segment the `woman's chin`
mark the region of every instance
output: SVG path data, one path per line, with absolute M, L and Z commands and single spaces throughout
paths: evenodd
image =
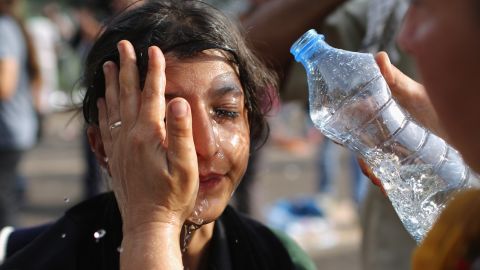
M 210 223 L 218 219 L 225 209 L 228 202 L 223 202 L 222 200 L 216 199 L 202 198 L 204 199 L 197 200 L 194 210 L 191 216 L 186 220 L 190 223 L 201 225 Z

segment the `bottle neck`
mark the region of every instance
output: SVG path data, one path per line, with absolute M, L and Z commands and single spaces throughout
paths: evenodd
M 324 41 L 325 37 L 322 35 L 317 33 L 315 30 L 311 29 L 301 36 L 292 46 L 290 51 L 294 56 L 296 61 L 302 63 L 305 67 L 314 53 L 318 56 L 323 51 L 328 50 L 332 48 Z

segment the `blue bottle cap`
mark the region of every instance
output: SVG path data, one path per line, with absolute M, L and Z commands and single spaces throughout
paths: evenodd
M 324 41 L 325 39 L 324 35 L 320 34 L 317 33 L 315 29 L 310 29 L 310 30 L 303 34 L 292 46 L 290 50 L 290 52 L 294 55 L 296 62 L 300 62 L 303 55 L 318 39 Z

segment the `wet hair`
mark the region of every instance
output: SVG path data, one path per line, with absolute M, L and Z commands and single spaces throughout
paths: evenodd
M 156 45 L 167 55 L 172 55 L 179 59 L 193 58 L 206 50 L 213 49 L 220 50 L 237 69 L 239 78 L 244 91 L 245 99 L 252 142 L 256 142 L 256 146 L 263 144 L 268 136 L 268 125 L 266 121 L 266 115 L 270 110 L 275 99 L 276 78 L 252 52 L 247 46 L 243 35 L 237 26 L 218 10 L 211 6 L 200 1 L 157 0 L 148 2 L 126 11 L 114 18 L 106 27 L 93 46 L 87 58 L 83 83 L 87 90 L 83 103 L 83 111 L 85 119 L 89 124 L 98 124 L 97 99 L 105 96 L 105 86 L 102 68 L 103 63 L 107 61 L 114 61 L 118 66 L 119 56 L 116 45 L 121 40 L 129 40 L 135 48 L 137 56 L 137 62 L 142 88 L 147 73 L 148 59 L 147 51 L 149 46 Z

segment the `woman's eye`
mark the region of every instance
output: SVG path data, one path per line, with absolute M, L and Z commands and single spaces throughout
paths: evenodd
M 239 112 L 235 111 L 228 110 L 224 109 L 215 109 L 215 111 L 214 112 L 216 117 L 222 118 L 233 119 L 237 118 L 240 114 Z

